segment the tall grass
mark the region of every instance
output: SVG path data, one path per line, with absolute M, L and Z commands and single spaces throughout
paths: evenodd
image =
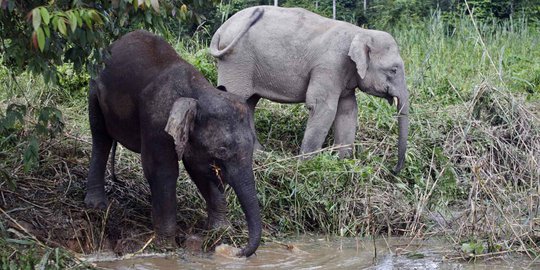
M 348 236 L 403 235 L 417 237 L 440 235 L 448 237 L 463 257 L 519 251 L 533 257 L 540 255 L 540 185 L 540 125 L 538 117 L 540 90 L 540 35 L 538 29 L 530 29 L 524 20 L 482 23 L 476 28 L 468 17 L 449 22 L 436 13 L 422 24 L 389 29 L 399 44 L 406 66 L 408 83 L 411 93 L 411 126 L 406 167 L 398 177 L 388 171 L 396 163 L 397 128 L 394 109 L 383 100 L 358 93 L 359 125 L 354 159 L 338 160 L 332 149 L 332 135 L 326 142 L 327 148 L 312 160 L 302 161 L 296 158 L 307 119 L 307 111 L 302 104 L 288 105 L 261 101 L 256 114 L 256 128 L 266 152 L 256 153 L 254 167 L 259 198 L 262 208 L 265 239 L 307 232 Z M 43 241 L 53 241 L 78 252 L 89 252 L 126 245 L 132 247 L 124 250 L 136 251 L 149 240 L 151 231 L 149 191 L 141 172 L 139 158 L 123 148 L 118 153 L 117 171 L 122 183 L 107 182 L 107 190 L 112 204 L 106 213 L 85 210 L 82 203 L 90 147 L 84 99 L 71 95 L 76 100 L 65 101 L 58 95 L 50 99 L 60 105 L 68 118 L 64 136 L 43 143 L 40 154 L 41 166 L 35 172 L 23 173 L 18 147 L 3 152 L 2 168 L 9 168 L 9 179 L 17 187 L 9 188 L 5 179 L 0 179 L 1 207 L 10 218 L 31 224 L 29 231 L 42 238 L 44 231 L 53 229 L 73 232 L 73 234 L 51 235 Z M 184 172 L 178 181 L 179 225 L 186 234 L 203 223 L 204 202 Z M 207 44 L 185 40 L 171 41 L 182 57 L 197 66 L 212 83 L 217 79 L 214 61 L 205 51 Z M 206 243 L 209 247 L 220 240 L 236 242 L 245 240 L 243 214 L 234 196 L 228 191 L 230 215 L 235 230 L 211 234 Z M 28 91 L 41 91 L 46 87 L 37 80 Z M 9 252 L 0 245 L 0 256 L 5 259 Z M 22 100 L 10 96 L 1 107 L 10 102 Z M 68 224 L 57 222 L 63 218 L 73 220 Z M 8 97 L 8 90 L 3 87 L 1 95 Z M 480 247 L 470 252 L 471 242 Z M 16 230 L 12 223 L 2 224 Z M 17 131 L 22 135 L 26 131 L 23 127 Z M 20 80 L 26 82 L 34 79 L 26 77 Z M 39 99 L 42 95 L 27 95 Z
M 525 94 L 529 98 L 536 99 L 540 98 L 540 64 L 537 60 L 540 56 L 540 42 L 537 32 L 537 28 L 530 29 L 525 19 L 504 21 L 495 20 L 478 24 L 479 35 L 472 22 L 467 16 L 450 23 L 442 20 L 440 13 L 434 13 L 431 19 L 422 24 L 411 25 L 408 29 L 401 28 L 388 30 L 397 40 L 406 63 L 408 78 L 408 84 L 411 90 L 413 101 L 430 101 L 437 104 L 452 104 L 461 103 L 472 95 L 474 87 L 487 79 L 497 87 L 507 85 L 509 90 L 516 94 Z M 483 48 L 481 39 L 485 42 L 487 46 Z M 489 53 L 492 59 L 487 58 Z

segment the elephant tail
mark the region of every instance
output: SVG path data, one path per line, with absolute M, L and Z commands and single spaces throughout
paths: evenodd
M 117 147 L 117 143 L 118 144 L 116 140 L 113 140 L 111 151 L 110 160 L 111 177 L 114 183 L 120 183 L 122 182 L 118 180 L 116 176 L 115 169 L 115 159 Z
M 219 58 L 228 53 L 231 49 L 243 36 L 262 16 L 265 10 L 261 8 L 256 8 L 252 13 L 248 22 L 240 32 L 228 46 L 222 50 L 219 49 L 220 35 L 220 31 L 218 30 L 212 39 L 209 50 L 210 54 L 214 57 Z

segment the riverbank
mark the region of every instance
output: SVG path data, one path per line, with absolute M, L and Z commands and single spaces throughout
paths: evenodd
M 403 236 L 426 240 L 435 236 L 448 238 L 455 259 L 487 258 L 504 253 L 520 253 L 534 260 L 540 253 L 540 122 L 538 116 L 540 97 L 540 34 L 524 24 L 487 23 L 476 27 L 466 20 L 452 26 L 435 17 L 423 25 L 389 31 L 395 36 L 406 64 L 408 84 L 411 92 L 411 126 L 406 166 L 399 176 L 389 173 L 396 160 L 397 128 L 394 109 L 383 100 L 358 93 L 359 121 L 354 159 L 338 160 L 331 148 L 332 136 L 327 139 L 326 148 L 312 160 L 302 161 L 296 157 L 307 119 L 307 111 L 303 105 L 289 105 L 261 102 L 256 113 L 256 127 L 265 151 L 256 154 L 254 168 L 263 218 L 263 241 L 306 233 L 352 237 Z M 41 264 L 61 268 L 79 264 L 79 255 L 105 251 L 124 254 L 159 250 L 154 247 L 150 216 L 149 189 L 143 177 L 139 157 L 122 148 L 117 151 L 116 171 L 119 181 L 114 183 L 108 176 L 106 189 L 111 203 L 106 211 L 87 210 L 83 205 L 84 191 L 91 145 L 86 113 L 85 76 L 69 73 L 69 66 L 62 86 L 46 86 L 40 78 L 22 74 L 14 81 L 1 71 L 0 107 L 2 114 L 0 180 L 0 263 L 20 266 Z M 205 215 L 203 200 L 183 169 L 178 182 L 178 243 L 182 249 L 191 242 L 185 240 L 192 234 L 203 235 L 201 247 L 209 251 L 221 242 L 240 247 L 247 237 L 243 215 L 234 195 L 228 191 L 230 230 L 207 232 L 201 230 Z M 214 62 L 206 53 L 204 44 L 186 41 L 174 44 L 181 55 L 196 66 L 211 80 L 216 79 Z M 49 114 L 46 134 L 34 141 L 30 138 L 40 120 L 39 107 L 57 107 L 62 113 L 61 121 L 55 121 L 55 111 Z M 23 122 L 13 115 L 13 125 L 6 129 L 9 104 L 25 105 L 25 110 L 20 109 Z M 28 165 L 34 156 L 37 163 Z

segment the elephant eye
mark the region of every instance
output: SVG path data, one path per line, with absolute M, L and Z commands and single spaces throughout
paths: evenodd
M 391 68 L 390 71 L 391 74 L 394 75 L 397 73 L 398 67 L 395 67 L 395 66 Z

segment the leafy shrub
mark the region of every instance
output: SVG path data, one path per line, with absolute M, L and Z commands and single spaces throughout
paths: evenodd
M 58 84 L 60 92 L 61 97 L 69 99 L 74 98 L 80 99 L 85 98 L 88 91 L 88 86 L 90 75 L 86 72 L 77 71 L 77 70 L 73 68 L 73 65 L 65 64 L 58 67 Z
M 47 106 L 34 110 L 26 105 L 16 104 L 10 104 L 3 115 L 0 112 L 0 145 L 2 149 L 14 149 L 16 153 L 22 153 L 22 160 L 24 164 L 24 170 L 27 172 L 37 167 L 39 162 L 39 141 L 55 137 L 58 134 L 63 130 L 64 124 L 62 117 L 62 113 L 57 108 Z
M 217 83 L 217 73 L 216 62 L 214 58 L 207 52 L 207 47 L 205 43 L 196 37 L 194 40 L 186 39 L 179 39 L 174 46 L 176 50 L 180 55 L 184 59 L 191 64 L 201 72 L 208 81 L 214 85 L 218 84 Z

